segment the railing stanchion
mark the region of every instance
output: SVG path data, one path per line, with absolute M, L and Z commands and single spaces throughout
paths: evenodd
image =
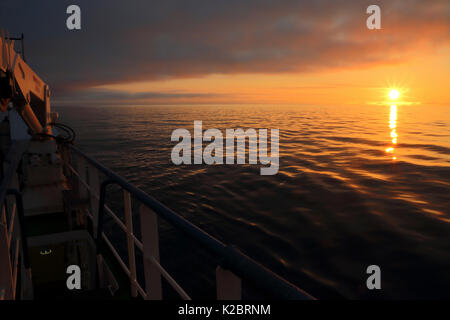
M 217 300 L 242 300 L 242 282 L 240 278 L 230 271 L 225 269 L 220 266 L 216 267 L 216 280 Z
M 7 300 L 12 299 L 13 292 L 12 281 L 12 269 L 8 239 L 8 234 L 7 225 L 2 223 L 0 226 L 0 262 L 1 260 L 0 267 L 0 288 L 4 288 L 4 299 Z
M 147 300 L 162 300 L 162 290 L 161 275 L 160 271 L 152 261 L 152 257 L 159 262 L 159 245 L 158 222 L 157 215 L 150 209 L 144 205 L 140 205 L 140 210 L 141 232 L 142 235 L 144 267 L 147 298 Z
M 78 175 L 78 187 L 77 185 L 79 199 L 87 201 L 89 196 L 89 192 L 84 183 L 87 183 L 87 163 L 84 157 L 81 156 L 74 153 L 73 157 L 75 160 L 75 165 L 76 171 Z M 81 210 L 81 212 L 77 210 L 76 216 L 76 220 L 79 225 L 83 224 L 87 221 L 84 216 L 90 216 L 86 211 L 89 209 L 85 208 Z M 70 156 L 71 152 L 68 147 L 68 153 Z
M 132 297 L 137 297 L 138 293 L 136 283 L 137 280 L 136 275 L 136 270 L 135 249 L 133 235 L 132 206 L 130 193 L 123 189 L 124 203 L 124 207 L 126 227 L 127 237 L 128 252 L 129 268 L 130 272 L 131 292 Z
M 93 227 L 94 237 L 97 237 L 97 231 L 98 223 L 99 215 L 98 217 L 99 207 L 99 201 L 95 195 L 100 193 L 99 173 L 97 168 L 89 164 L 88 167 L 88 180 L 89 180 L 88 184 L 90 188 L 90 208 L 93 219 Z
M 24 277 L 22 280 L 22 289 L 21 294 L 24 299 L 33 299 L 33 294 L 32 273 L 30 264 L 29 253 L 27 238 L 28 231 L 27 230 L 27 225 L 25 220 L 25 216 L 22 195 L 18 190 L 12 189 L 8 189 L 7 192 L 8 195 L 13 195 L 15 199 L 16 209 L 17 213 L 16 218 L 18 220 L 17 225 L 21 227 L 18 228 L 16 233 L 17 241 L 17 246 L 21 245 L 21 263 L 24 268 L 22 274 Z M 17 266 L 17 258 L 16 260 L 16 268 Z M 15 288 L 17 287 L 15 284 Z M 17 272 L 16 275 L 17 278 Z
M 83 185 L 82 181 L 87 181 L 87 164 L 85 159 L 81 156 L 77 155 L 76 158 L 76 167 L 79 177 L 78 190 L 79 188 L 79 195 L 81 199 L 87 199 L 88 197 L 88 191 L 84 185 Z

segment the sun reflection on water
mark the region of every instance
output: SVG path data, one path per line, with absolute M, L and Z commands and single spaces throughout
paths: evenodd
M 392 104 L 390 108 L 390 115 L 389 122 L 390 134 L 392 145 L 391 147 L 386 148 L 386 152 L 390 154 L 392 154 L 392 159 L 395 160 L 398 158 L 394 155 L 395 150 L 395 146 L 397 143 L 398 135 L 396 130 L 397 126 L 397 105 Z

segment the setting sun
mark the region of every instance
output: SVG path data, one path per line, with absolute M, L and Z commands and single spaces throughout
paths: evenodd
M 393 100 L 394 100 L 398 99 L 400 95 L 399 91 L 395 89 L 391 89 L 389 92 L 389 94 L 388 94 L 390 99 Z

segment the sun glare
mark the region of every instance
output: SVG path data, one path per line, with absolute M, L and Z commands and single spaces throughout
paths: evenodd
M 395 89 L 391 89 L 389 92 L 389 94 L 388 94 L 390 99 L 393 100 L 394 100 L 398 99 L 400 95 L 399 91 Z

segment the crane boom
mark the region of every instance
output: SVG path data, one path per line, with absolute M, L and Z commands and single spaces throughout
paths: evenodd
M 9 102 L 11 102 L 28 127 L 32 135 L 36 135 L 44 133 L 49 134 L 51 133 L 50 123 L 56 121 L 57 114 L 50 111 L 50 91 L 48 85 L 40 79 L 40 78 L 14 49 L 14 41 L 3 32 L 0 32 L 0 110 L 4 113 L 7 109 Z

